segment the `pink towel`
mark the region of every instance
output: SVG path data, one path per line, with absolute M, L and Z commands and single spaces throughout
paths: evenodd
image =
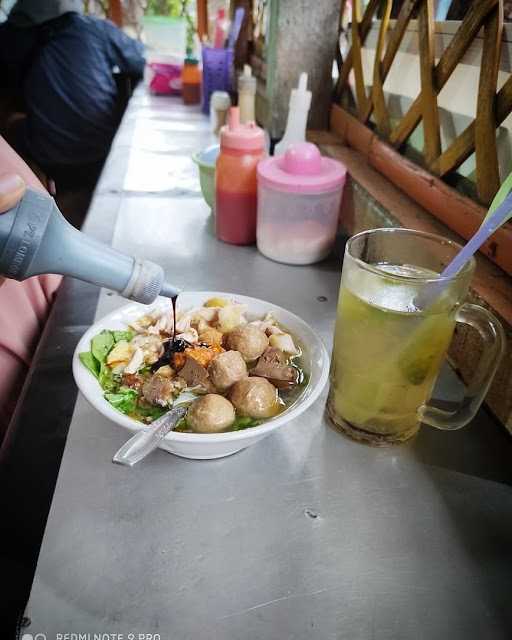
M 0 287 L 0 443 L 6 430 L 24 381 L 34 351 L 47 318 L 54 296 L 62 278 L 55 275 L 46 275 L 31 278 L 23 282 L 7 280 Z

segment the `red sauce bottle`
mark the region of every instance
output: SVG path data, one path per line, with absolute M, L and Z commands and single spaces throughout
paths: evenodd
M 216 165 L 216 234 L 219 239 L 230 244 L 243 245 L 253 244 L 256 240 L 257 185 L 257 164 L 265 156 L 264 139 L 264 131 L 253 122 L 241 125 L 239 121 L 239 107 L 231 107 L 228 116 L 228 124 L 221 129 L 220 150 Z

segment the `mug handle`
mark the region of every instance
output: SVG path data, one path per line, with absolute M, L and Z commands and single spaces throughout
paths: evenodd
M 443 430 L 455 430 L 464 427 L 473 419 L 484 400 L 505 351 L 505 336 L 502 326 L 495 316 L 483 307 L 467 303 L 458 310 L 455 321 L 471 326 L 477 330 L 483 342 L 483 352 L 472 379 L 458 408 L 454 412 L 446 411 L 430 405 L 423 405 L 419 411 L 419 416 L 422 422 L 436 428 Z

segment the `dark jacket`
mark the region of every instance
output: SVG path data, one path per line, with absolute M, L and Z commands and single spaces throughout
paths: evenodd
M 141 44 L 126 35 L 109 21 L 72 13 L 67 14 L 35 27 L 21 29 L 6 23 L 0 26 L 0 66 L 11 70 L 9 82 L 13 83 L 21 80 L 27 115 L 24 143 L 33 157 L 43 168 L 61 165 L 79 165 L 97 162 L 105 158 L 117 126 L 117 88 L 113 73 L 115 67 L 123 74 L 139 79 L 143 75 L 144 63 Z

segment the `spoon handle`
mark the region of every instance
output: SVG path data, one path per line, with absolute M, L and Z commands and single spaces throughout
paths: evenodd
M 187 410 L 185 407 L 175 407 L 148 426 L 140 430 L 121 447 L 114 456 L 112 460 L 115 463 L 131 467 L 143 459 L 158 447 L 161 441 L 177 424 L 184 416 Z

